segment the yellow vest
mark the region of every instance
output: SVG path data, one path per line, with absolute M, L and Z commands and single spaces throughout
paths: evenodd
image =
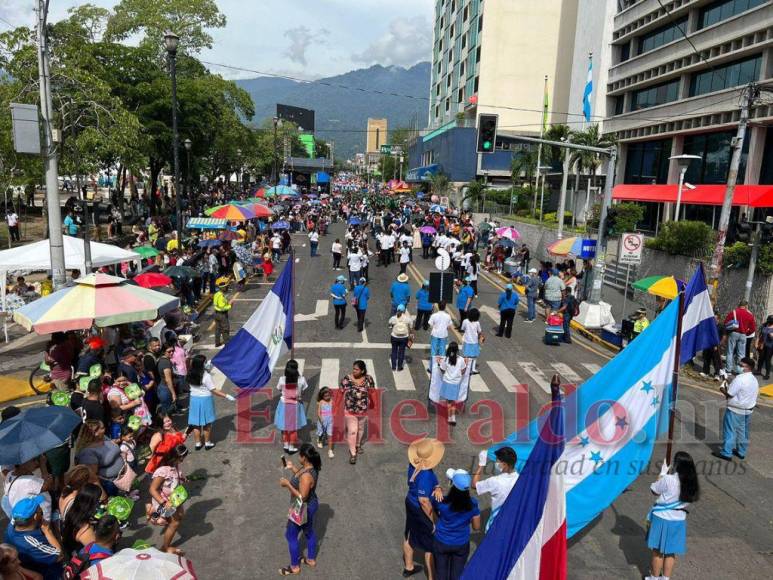
M 650 322 L 645 316 L 636 320 L 634 324 L 634 332 L 638 334 L 642 332 L 649 326 Z
M 228 301 L 223 292 L 218 290 L 213 297 L 213 307 L 216 312 L 226 312 L 231 309 L 231 305 Z

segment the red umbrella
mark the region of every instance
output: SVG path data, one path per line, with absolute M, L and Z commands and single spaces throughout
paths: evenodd
M 173 280 L 168 276 L 160 273 L 152 272 L 148 272 L 135 276 L 133 280 L 140 286 L 146 288 L 164 287 L 172 284 Z

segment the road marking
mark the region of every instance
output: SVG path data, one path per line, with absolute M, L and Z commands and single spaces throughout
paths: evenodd
M 601 370 L 601 366 L 597 364 L 593 363 L 583 363 L 583 366 L 590 372 L 595 375 L 597 373 Z
M 541 389 L 547 393 L 551 393 L 550 386 L 550 382 L 544 374 L 541 369 L 540 370 L 534 362 L 518 362 L 519 366 L 534 380 Z
M 305 361 L 305 359 L 301 358 L 297 358 L 294 360 L 296 360 L 298 364 L 299 373 L 302 377 L 304 375 Z
M 395 387 L 397 391 L 415 391 L 416 388 L 408 366 L 406 365 L 402 371 L 392 371 Z
M 325 299 L 326 300 L 317 300 L 314 313 L 310 314 L 295 314 L 295 321 L 308 321 L 317 320 L 321 317 L 327 316 L 329 311 L 329 301 Z
M 321 361 L 321 368 L 320 373 L 319 388 L 325 387 L 334 388 L 338 388 L 339 384 L 339 359 L 335 359 L 323 358 Z
M 582 378 L 565 363 L 552 363 L 552 367 L 566 380 L 571 383 L 578 384 L 582 382 Z
M 487 364 L 492 371 L 502 384 L 507 391 L 512 393 L 521 392 L 528 392 L 528 385 L 520 383 L 517 380 L 504 363 L 497 361 L 487 361 Z
M 232 302 L 261 302 L 265 299 L 261 298 L 237 298 L 232 300 Z
M 499 323 L 500 319 L 500 314 L 498 310 L 494 308 L 487 305 L 482 305 L 479 309 L 480 312 L 490 317 L 494 322 Z
M 488 387 L 483 380 L 481 374 L 471 375 L 469 389 L 474 392 L 490 392 Z

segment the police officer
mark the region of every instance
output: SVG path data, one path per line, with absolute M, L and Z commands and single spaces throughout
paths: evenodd
M 229 283 L 227 278 L 220 278 L 217 282 L 218 289 L 213 298 L 213 307 L 215 312 L 214 316 L 216 325 L 215 334 L 215 346 L 219 347 L 230 339 L 230 333 L 229 312 L 232 306 L 225 295 L 228 289 Z
M 636 311 L 635 317 L 635 322 L 634 322 L 632 338 L 636 337 L 640 334 L 649 326 L 650 322 L 647 317 L 647 312 L 645 308 L 641 308 Z

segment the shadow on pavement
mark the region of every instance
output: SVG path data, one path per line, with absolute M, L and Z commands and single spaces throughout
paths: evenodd
M 624 555 L 628 564 L 636 566 L 643 576 L 647 574 L 649 569 L 649 552 L 646 546 L 646 530 L 635 520 L 625 515 L 620 515 L 614 504 L 611 509 L 615 516 L 615 523 L 611 531 L 612 534 L 618 536 L 619 540 L 619 548 Z

